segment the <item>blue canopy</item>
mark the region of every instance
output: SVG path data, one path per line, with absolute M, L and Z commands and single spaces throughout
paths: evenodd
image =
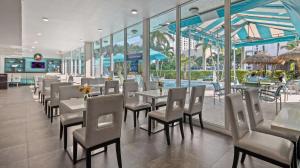
M 257 45 L 270 43 L 274 43 L 299 39 L 300 29 L 300 6 L 297 0 L 287 0 L 283 1 L 271 0 L 267 0 L 263 1 L 259 0 L 247 0 L 237 3 L 233 3 L 231 7 L 232 16 L 231 17 L 233 46 L 238 47 Z M 183 19 L 181 23 L 182 31 L 182 36 L 189 37 L 190 32 L 195 40 L 199 40 L 203 39 L 205 43 L 209 41 L 215 44 L 223 44 L 224 40 L 224 7 L 200 15 L 190 17 Z M 171 33 L 175 33 L 176 27 L 176 23 L 169 24 L 169 30 Z

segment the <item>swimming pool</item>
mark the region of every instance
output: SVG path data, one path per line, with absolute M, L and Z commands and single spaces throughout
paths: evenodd
M 213 84 L 212 86 L 211 82 L 202 81 L 198 80 L 192 80 L 190 81 L 190 85 L 191 87 L 195 86 L 204 85 L 206 86 L 206 89 L 213 89 Z M 164 87 L 167 88 L 172 88 L 176 87 L 176 80 L 174 79 L 165 79 L 163 80 L 164 84 Z M 188 87 L 189 83 L 189 81 L 187 80 L 181 80 L 181 86 L 184 87 Z

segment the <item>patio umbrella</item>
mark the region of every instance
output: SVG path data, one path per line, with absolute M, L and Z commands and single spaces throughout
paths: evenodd
M 266 65 L 278 64 L 281 62 L 277 60 L 272 56 L 271 56 L 268 54 L 264 52 L 258 52 L 258 53 L 250 57 L 248 57 L 241 62 L 244 64 L 257 64 Z
M 298 47 L 292 50 L 278 56 L 277 59 L 280 60 L 284 60 L 286 61 L 293 60 L 297 61 L 300 60 L 300 46 L 298 46 Z

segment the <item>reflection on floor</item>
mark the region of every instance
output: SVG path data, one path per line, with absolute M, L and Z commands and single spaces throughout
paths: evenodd
M 0 91 L 0 168 L 69 168 L 73 167 L 72 163 L 68 156 L 63 149 L 63 143 L 59 139 L 59 124 L 57 117 L 52 125 L 44 113 L 42 106 L 39 102 L 33 100 L 29 87 L 20 87 L 18 88 L 12 88 L 6 91 Z M 227 136 L 206 129 L 202 130 L 196 126 L 194 130 L 194 136 L 191 135 L 188 125 L 184 127 L 185 135 L 185 141 L 181 140 L 179 128 L 175 127 L 171 132 L 171 146 L 167 147 L 164 133 L 162 132 L 148 137 L 147 133 L 139 128 L 133 129 L 132 114 L 128 112 L 128 121 L 123 124 L 122 137 L 122 159 L 124 168 L 224 168 L 228 168 L 232 166 L 233 148 L 231 138 Z M 115 150 L 115 146 L 109 146 L 107 154 L 100 154 L 93 157 L 92 162 L 93 167 L 110 168 L 116 168 L 117 164 Z M 251 168 L 274 168 L 275 166 L 248 156 L 243 167 L 241 164 L 240 167 Z M 85 167 L 85 162 L 81 161 L 74 167 L 79 168 Z M 212 111 L 206 103 L 204 115 L 208 114 Z M 272 109 L 276 108 L 272 106 L 268 115 L 272 117 Z M 144 121 L 141 117 L 145 115 L 140 115 L 140 124 Z M 70 137 L 68 144 L 73 145 Z M 71 131 L 69 131 L 69 138 L 71 135 Z

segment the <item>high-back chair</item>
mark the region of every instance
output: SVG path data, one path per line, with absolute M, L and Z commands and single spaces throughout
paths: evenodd
M 71 83 L 75 80 L 74 79 L 72 75 L 69 75 L 68 78 L 68 82 L 72 82 Z
M 60 81 L 56 78 L 57 79 L 43 79 L 42 82 L 43 83 L 42 86 L 42 102 L 45 107 L 45 112 L 47 109 L 47 104 L 50 99 L 50 95 L 51 89 L 50 87 L 52 83 L 56 83 Z
M 163 124 L 164 124 L 164 127 L 166 135 L 167 140 L 167 144 L 170 145 L 169 128 L 169 124 L 174 124 L 175 122 L 179 122 L 182 139 L 184 139 L 183 124 L 183 116 L 185 103 L 187 88 L 173 88 L 168 91 L 168 95 L 166 109 L 162 110 L 158 110 L 150 112 L 149 111 L 148 126 L 148 134 L 150 137 L 151 133 L 151 124 L 152 120 L 154 120 Z
M 254 131 L 250 132 L 247 121 L 246 114 L 241 94 L 230 94 L 232 95 L 227 95 L 225 99 L 229 115 L 234 146 L 234 151 L 233 168 L 237 168 L 239 157 L 239 153 L 242 152 L 242 156 L 241 163 L 245 161 L 246 154 L 263 160 L 271 163 L 278 166 L 288 168 L 294 165 L 295 161 L 293 158 L 295 152 L 293 143 L 288 140 L 275 136 Z
M 38 79 L 38 98 L 40 101 L 41 102 L 42 102 L 42 98 L 41 94 L 42 94 L 43 83 L 43 79 L 44 78 L 40 77 Z
M 72 85 L 72 83 L 64 82 L 60 82 L 58 83 L 52 83 L 50 87 L 51 88 L 50 95 L 50 100 L 47 105 L 48 105 L 48 110 L 45 112 L 48 113 L 48 117 L 50 117 L 51 124 L 53 121 L 53 109 L 56 109 L 56 111 L 59 107 L 59 87 L 64 86 L 68 86 Z
M 89 79 L 91 78 L 82 77 L 81 80 L 81 86 L 85 85 L 86 83 L 88 86 L 89 82 Z
M 192 121 L 192 117 L 196 115 L 199 115 L 200 124 L 201 128 L 203 128 L 202 115 L 202 111 L 204 99 L 205 90 L 206 86 L 205 85 L 199 86 L 192 87 L 191 95 L 190 96 L 190 100 L 188 105 L 185 109 L 184 114 L 184 121 L 187 115 L 189 118 L 189 123 L 191 132 L 193 135 L 193 128 Z
M 119 92 L 119 81 L 105 81 L 105 93 L 103 94 L 107 95 L 114 94 L 118 94 Z
M 116 149 L 118 164 L 119 168 L 123 167 L 122 166 L 120 144 L 121 131 L 122 123 L 123 99 L 123 95 L 119 94 L 109 95 L 98 97 L 92 97 L 87 100 L 86 127 L 78 129 L 73 132 L 73 163 L 76 164 L 77 160 L 77 145 L 78 143 L 85 149 L 86 153 L 86 167 L 89 168 L 91 167 L 91 151 L 100 148 L 104 147 L 106 153 L 107 149 L 107 145 L 116 143 Z M 108 121 L 101 122 L 101 118 L 105 117 L 110 116 L 110 120 Z
M 127 115 L 127 111 L 129 110 L 133 112 L 134 126 L 135 128 L 139 112 L 144 110 L 146 111 L 146 115 L 150 110 L 151 112 L 151 105 L 143 100 L 144 99 L 140 99 L 140 96 L 134 94 L 139 91 L 137 82 L 124 82 L 123 85 L 124 104 L 125 109 L 124 122 L 126 122 Z
M 272 122 L 273 121 L 264 119 L 262 110 L 259 98 L 259 94 L 257 89 L 249 89 L 245 91 L 246 102 L 250 125 L 251 130 L 252 130 L 281 137 L 287 139 L 291 140 L 295 145 L 298 140 L 298 138 L 296 135 L 292 135 L 285 132 L 272 129 L 271 128 L 271 124 Z
M 83 112 L 81 111 L 75 111 L 77 112 L 72 111 L 61 102 L 64 100 L 69 100 L 72 98 L 77 98 L 79 99 L 74 99 L 74 104 L 84 103 L 83 102 L 83 93 L 81 93 L 79 87 L 81 86 L 77 86 L 71 85 L 73 86 L 63 86 L 59 87 L 59 100 L 60 120 L 60 140 L 62 137 L 63 132 L 64 134 L 64 148 L 66 151 L 67 145 L 67 128 L 73 126 L 78 125 L 82 125 L 83 123 Z
M 155 102 L 155 107 L 157 111 L 160 107 L 162 107 L 166 106 L 166 98 L 159 98 L 161 99 L 157 99 Z M 159 83 L 156 81 L 150 81 L 149 84 L 149 90 L 158 90 L 159 88 Z M 146 101 L 147 102 L 151 104 L 152 103 L 152 99 L 151 98 L 147 98 Z M 143 84 L 145 85 L 144 88 L 146 88 L 146 83 Z

